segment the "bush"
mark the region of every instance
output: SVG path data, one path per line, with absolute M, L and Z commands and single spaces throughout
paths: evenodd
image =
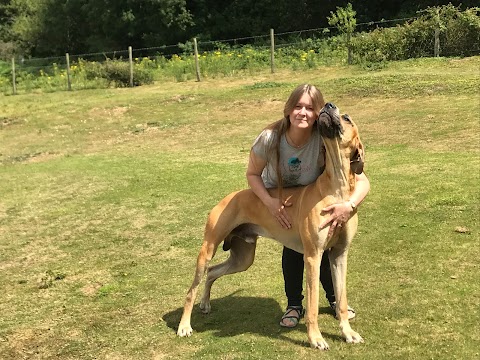
M 451 5 L 444 10 L 449 10 L 449 17 L 444 16 L 444 31 L 440 33 L 441 53 L 446 56 L 468 56 L 478 54 L 480 53 L 480 8 L 472 8 L 462 12 L 454 12 Z
M 420 17 L 403 25 L 390 28 L 379 28 L 370 32 L 355 33 L 350 40 L 353 53 L 353 62 L 371 69 L 384 67 L 387 61 L 405 60 L 411 58 L 430 57 L 434 54 L 435 30 L 439 28 L 440 54 L 446 56 L 470 56 L 480 54 L 480 8 L 472 8 L 462 12 L 451 4 L 445 6 L 429 8 L 421 12 Z M 333 37 L 325 28 L 323 32 L 313 33 L 307 38 L 303 35 L 292 35 L 276 41 L 275 60 L 275 67 L 279 69 L 307 70 L 317 68 L 322 65 L 343 64 L 347 63 L 347 45 L 341 34 Z M 208 43 L 199 55 L 200 74 L 202 78 L 210 78 L 253 74 L 270 68 L 270 49 L 268 42 L 258 41 L 257 45 L 231 46 L 222 42 Z M 180 55 L 158 55 L 153 57 L 136 58 L 134 64 L 134 86 L 149 84 L 156 80 L 173 79 L 177 81 L 187 81 L 196 78 L 196 69 L 192 43 L 187 43 L 178 47 L 185 52 Z M 103 62 L 80 60 L 70 65 L 71 85 L 72 89 L 116 87 L 130 87 L 130 70 L 129 63 L 121 59 L 114 60 L 110 59 Z M 51 59 L 27 59 L 16 70 L 18 88 L 22 90 L 42 89 L 48 91 L 54 91 L 67 88 L 67 70 L 65 64 L 50 64 Z M 11 67 L 8 63 L 0 61 L 0 93 L 9 91 L 11 79 Z
M 440 54 L 447 56 L 468 56 L 480 54 L 480 8 L 472 8 L 462 12 L 450 4 L 440 7 L 428 8 L 420 17 L 404 25 L 393 28 L 377 29 L 368 33 L 362 33 L 355 35 L 352 41 L 355 63 L 361 63 L 378 62 L 396 60 L 405 60 L 410 58 L 429 57 L 434 56 L 435 30 L 439 28 Z
M 11 77 L 12 71 L 12 67 L 11 63 L 10 63 L 0 60 L 0 77 Z
M 103 63 L 95 62 L 83 62 L 83 67 L 87 80 L 91 80 L 106 79 L 108 86 L 122 87 L 126 87 L 130 86 L 130 63 L 119 60 L 111 60 L 109 59 Z M 133 73 L 133 85 L 138 86 L 146 84 L 151 84 L 153 81 L 153 76 L 149 70 L 141 66 L 135 66 Z
M 405 28 L 398 26 L 394 28 L 377 29 L 369 33 L 363 33 L 357 34 L 352 38 L 353 60 L 357 63 L 368 62 L 380 62 L 394 60 L 399 60 L 404 58 L 405 54 L 406 41 L 405 36 Z

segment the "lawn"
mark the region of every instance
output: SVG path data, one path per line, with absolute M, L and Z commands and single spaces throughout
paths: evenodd
M 335 66 L 302 72 L 286 72 L 190 82 L 165 82 L 129 89 L 91 90 L 0 96 L 0 359 L 341 359 L 480 359 L 479 221 L 480 209 L 480 57 L 461 59 L 426 59 L 391 63 L 379 70 Z M 327 100 L 332 101 L 357 122 L 366 151 L 366 172 L 372 184 L 371 192 L 359 209 L 359 230 L 350 250 L 348 277 L 349 302 L 358 312 L 353 326 L 365 339 L 364 345 L 345 344 L 325 300 L 320 305 L 319 325 L 331 349 L 323 354 L 309 348 L 304 321 L 294 330 L 281 329 L 278 322 L 286 305 L 281 272 L 281 245 L 265 238 L 258 242 L 256 261 L 247 272 L 219 279 L 212 289 L 212 314 L 203 316 L 196 305 L 192 319 L 194 334 L 191 338 L 177 338 L 176 331 L 186 293 L 191 282 L 207 213 L 228 192 L 246 187 L 245 172 L 250 145 L 262 128 L 282 116 L 284 102 L 292 89 L 301 81 L 318 84 Z M 214 263 L 229 255 L 220 250 Z

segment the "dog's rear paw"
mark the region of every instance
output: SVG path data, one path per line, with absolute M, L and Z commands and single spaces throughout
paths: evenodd
M 202 313 L 207 314 L 209 314 L 211 310 L 211 307 L 210 302 L 204 302 L 202 301 L 200 305 L 200 310 L 201 308 Z
M 192 335 L 193 331 L 192 327 L 190 325 L 186 326 L 182 326 L 180 325 L 177 332 L 177 335 L 181 337 L 188 337 Z

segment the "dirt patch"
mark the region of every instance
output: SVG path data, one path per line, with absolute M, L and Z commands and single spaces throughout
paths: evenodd
M 18 155 L 14 156 L 9 156 L 2 159 L 1 153 L 0 156 L 0 164 L 17 163 L 36 163 L 48 161 L 55 158 L 62 156 L 63 155 L 59 153 L 45 152 L 34 152 L 36 153 L 31 153 Z
M 107 118 L 113 121 L 117 121 L 119 117 L 120 118 L 123 117 L 125 114 L 129 109 L 128 107 L 124 106 L 117 106 L 119 107 L 107 108 L 96 108 L 98 107 L 93 108 L 88 112 L 89 116 L 93 119 L 103 118 Z
M 0 117 L 0 130 L 9 126 L 15 125 L 19 125 L 24 123 L 27 122 L 23 119 L 14 118 Z
M 183 95 L 176 95 L 172 97 L 169 99 L 165 101 L 168 102 L 175 102 L 179 103 L 189 101 L 193 101 L 196 99 L 195 96 Z
M 98 291 L 103 285 L 99 283 L 90 283 L 92 284 L 88 284 L 81 288 L 81 292 L 84 296 L 91 297 L 95 296 L 98 292 Z

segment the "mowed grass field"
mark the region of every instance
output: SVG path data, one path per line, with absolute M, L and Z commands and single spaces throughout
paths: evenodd
M 89 90 L 0 97 L 0 359 L 418 359 L 480 359 L 479 211 L 480 157 L 480 57 L 461 59 L 427 59 L 393 63 L 380 70 L 368 71 L 353 67 L 329 67 L 306 72 L 290 72 L 180 83 L 162 83 L 130 89 Z M 229 192 L 246 187 L 245 172 L 250 145 L 264 126 L 282 117 L 284 102 L 293 88 L 304 81 L 319 85 L 328 101 L 332 101 L 357 122 L 366 151 L 366 168 L 373 189 L 359 210 L 360 225 L 349 255 L 348 283 L 349 303 L 358 312 L 353 327 L 365 338 L 365 344 L 347 345 L 340 337 L 338 326 L 321 294 L 319 324 L 332 350 L 322 353 L 309 348 L 304 321 L 294 330 L 281 329 L 278 322 L 286 305 L 281 272 L 281 246 L 267 238 L 259 240 L 256 261 L 248 271 L 219 279 L 212 290 L 212 314 L 205 316 L 195 307 L 192 320 L 194 335 L 189 338 L 176 338 L 176 331 L 202 239 L 203 228 L 209 210 Z M 213 262 L 221 261 L 228 255 L 220 249 Z

